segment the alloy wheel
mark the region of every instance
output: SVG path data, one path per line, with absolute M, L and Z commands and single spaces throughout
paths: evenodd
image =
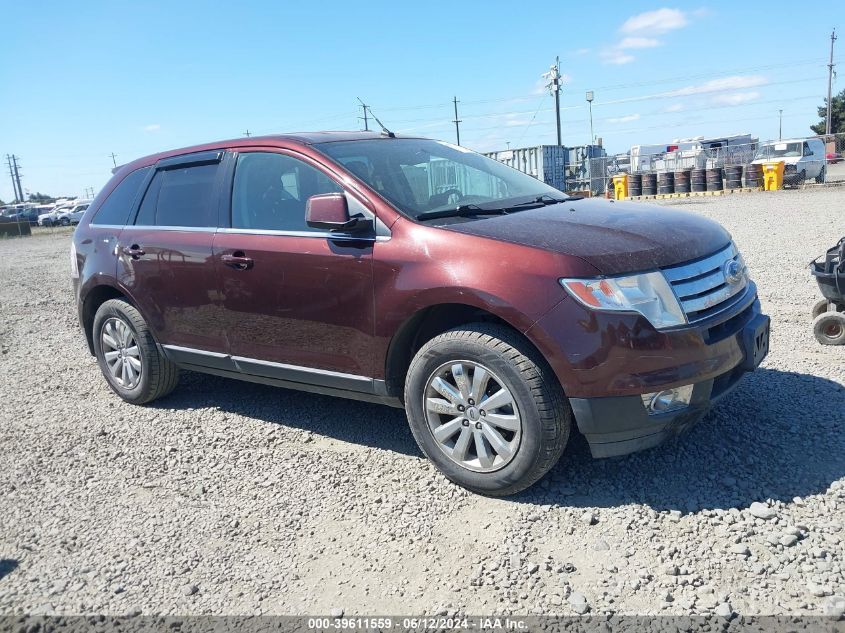
M 423 403 L 428 426 L 440 450 L 461 467 L 477 472 L 490 472 L 501 469 L 514 458 L 519 448 L 522 430 L 522 420 L 514 397 L 507 385 L 487 367 L 472 361 L 460 360 L 443 364 L 432 373 L 426 384 Z
M 121 318 L 113 317 L 105 321 L 101 329 L 101 348 L 109 374 L 114 383 L 125 389 L 134 389 L 139 383 L 142 376 L 142 364 L 141 353 L 133 331 Z

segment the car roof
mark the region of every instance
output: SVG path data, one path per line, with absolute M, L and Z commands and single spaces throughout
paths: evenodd
M 126 167 L 137 168 L 154 164 L 163 159 L 190 153 L 236 147 L 242 148 L 289 144 L 312 145 L 334 142 L 369 140 L 388 140 L 392 138 L 423 138 L 414 136 L 387 135 L 383 133 L 371 131 L 317 131 L 313 132 L 288 133 L 231 139 L 218 141 L 170 150 L 142 157 L 125 165 L 116 166 L 111 173 L 116 173 Z

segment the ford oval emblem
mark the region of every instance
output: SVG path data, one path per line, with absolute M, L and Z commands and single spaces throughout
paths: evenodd
M 742 268 L 738 261 L 731 259 L 726 262 L 723 268 L 725 279 L 728 284 L 733 285 L 738 283 L 742 280 L 743 274 Z

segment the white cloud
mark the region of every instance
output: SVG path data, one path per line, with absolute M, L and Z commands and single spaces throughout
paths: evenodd
M 760 75 L 737 75 L 708 81 L 701 84 L 688 86 L 675 90 L 663 93 L 663 96 L 671 97 L 695 95 L 734 90 L 741 90 L 763 85 L 768 83 L 768 79 Z
M 160 130 L 161 127 L 160 124 L 154 123 L 156 124 L 149 124 L 143 127 L 143 130 L 147 132 L 154 132 Z
M 662 43 L 658 40 L 653 38 L 639 37 L 626 37 L 615 47 L 620 50 L 631 49 L 636 49 L 653 48 L 661 45 Z
M 634 114 L 628 115 L 620 117 L 610 118 L 607 119 L 607 122 L 613 124 L 626 123 L 636 121 L 640 119 L 640 113 L 636 113 Z
M 646 12 L 631 17 L 626 20 L 620 28 L 621 32 L 627 34 L 659 34 L 664 33 L 684 27 L 689 23 L 686 15 L 683 11 L 676 9 L 662 8 L 654 11 Z
M 634 61 L 635 57 L 616 48 L 612 48 L 602 51 L 601 56 L 605 64 L 623 65 Z
M 670 105 L 663 109 L 663 113 L 671 113 L 680 112 L 685 109 L 684 105 L 680 103 L 676 103 Z
M 588 54 L 592 51 L 591 50 L 590 48 L 579 48 L 574 51 L 574 55 L 579 56 L 583 56 Z
M 714 104 L 732 106 L 756 100 L 760 97 L 760 93 L 756 91 L 750 91 L 746 92 L 740 92 L 716 95 L 711 99 Z

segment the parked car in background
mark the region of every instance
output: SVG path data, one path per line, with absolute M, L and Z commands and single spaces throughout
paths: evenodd
M 62 213 L 68 212 L 73 205 L 73 202 L 64 202 L 62 203 L 58 203 L 48 210 L 39 215 L 38 222 L 39 226 L 45 226 L 47 227 L 57 225 L 58 216 Z
M 768 162 L 780 161 L 784 162 L 784 183 L 790 185 L 796 185 L 804 183 L 808 179 L 814 179 L 820 183 L 824 182 L 826 170 L 826 155 L 824 143 L 819 138 L 810 138 L 808 139 L 789 139 L 770 142 L 759 146 L 753 164 L 762 164 Z
M 89 200 L 79 201 L 73 206 L 68 209 L 64 210 L 58 214 L 55 223 L 61 226 L 75 225 L 79 223 L 84 213 L 93 201 Z
M 38 225 L 38 220 L 39 212 L 36 207 L 31 207 L 18 212 L 12 218 L 16 221 L 26 221 L 32 226 Z
M 834 152 L 830 152 L 826 154 L 826 160 L 828 164 L 836 164 L 841 163 L 843 159 L 842 155 Z
M 739 250 L 724 227 L 699 215 L 663 207 L 568 196 L 530 176 L 464 148 L 432 140 L 362 132 L 319 132 L 223 141 L 150 156 L 120 167 L 82 218 L 71 245 L 71 274 L 81 328 L 109 388 L 128 402 L 141 405 L 167 395 L 177 386 L 179 367 L 233 378 L 404 407 L 418 446 L 448 478 L 478 493 L 511 495 L 533 484 L 554 466 L 575 429 L 584 435 L 595 458 L 620 455 L 654 446 L 695 423 L 768 354 L 769 326 Z

